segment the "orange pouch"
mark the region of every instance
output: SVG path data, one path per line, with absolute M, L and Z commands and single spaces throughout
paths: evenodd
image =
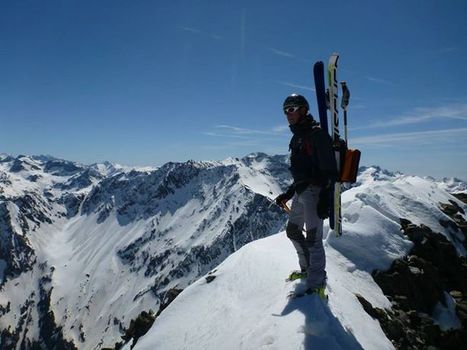
M 341 171 L 341 182 L 347 182 L 352 183 L 356 182 L 358 171 L 361 153 L 359 150 L 353 149 L 348 149 L 345 154 L 344 164 Z

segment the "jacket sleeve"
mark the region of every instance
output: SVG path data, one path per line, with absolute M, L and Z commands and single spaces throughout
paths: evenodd
M 335 151 L 333 150 L 331 137 L 324 131 L 321 130 L 315 134 L 315 144 L 316 154 L 318 162 L 318 166 L 321 174 L 323 178 L 326 182 L 335 182 L 338 178 L 337 163 L 336 165 Z

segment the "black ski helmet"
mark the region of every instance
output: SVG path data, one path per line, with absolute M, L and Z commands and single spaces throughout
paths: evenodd
M 307 108 L 308 111 L 309 109 L 309 105 L 307 100 L 302 95 L 294 94 L 296 93 L 289 95 L 285 100 L 283 104 L 283 107 L 284 109 L 288 107 L 294 106 L 301 107 L 303 106 Z

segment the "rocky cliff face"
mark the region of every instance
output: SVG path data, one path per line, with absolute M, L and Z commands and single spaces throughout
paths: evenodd
M 454 246 L 442 234 L 433 232 L 429 227 L 423 225 L 417 226 L 405 219 L 401 219 L 401 228 L 405 234 L 414 244 L 409 254 L 404 258 L 395 260 L 388 271 L 373 271 L 373 277 L 392 304 L 392 310 L 374 309 L 361 295 L 359 299 L 367 312 L 379 321 L 385 333 L 398 349 L 440 348 L 451 349 L 461 349 L 467 342 L 467 279 L 467 261 L 465 257 L 458 255 Z M 446 317 L 448 310 L 457 315 L 458 323 L 451 318 L 450 327 L 446 327 Z M 441 324 L 433 320 L 432 315 L 445 319 Z
M 404 218 L 400 218 L 401 231 L 413 243 L 413 247 L 405 257 L 394 260 L 388 270 L 374 270 L 372 275 L 374 279 L 391 302 L 392 308 L 386 310 L 375 308 L 361 295 L 356 296 L 368 314 L 379 321 L 384 332 L 397 349 L 423 349 L 427 348 L 454 349 L 464 348 L 467 343 L 467 275 L 467 260 L 465 256 L 467 245 L 467 223 L 463 205 L 451 199 L 447 203 L 439 202 L 437 209 L 446 215 L 439 220 L 440 227 L 444 228 L 443 233 L 435 232 L 424 224 L 416 225 Z M 445 189 L 445 179 L 440 187 Z M 464 198 L 462 194 L 457 197 Z

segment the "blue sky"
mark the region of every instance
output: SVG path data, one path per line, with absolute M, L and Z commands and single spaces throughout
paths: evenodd
M 284 98 L 293 91 L 305 95 L 310 102 L 312 114 L 317 115 L 311 67 L 316 60 L 326 61 L 331 53 L 337 51 L 341 55 L 338 80 L 346 80 L 351 90 L 349 113 L 350 145 L 362 149 L 362 163 L 419 175 L 467 177 L 467 38 L 467 1 L 271 1 L 186 0 L 158 1 L 71 1 L 16 1 L 0 0 L 0 152 L 12 154 L 47 154 L 87 164 L 107 160 L 127 165 L 161 165 L 167 161 L 214 160 L 261 151 L 271 154 L 287 154 L 290 135 L 281 107 Z

